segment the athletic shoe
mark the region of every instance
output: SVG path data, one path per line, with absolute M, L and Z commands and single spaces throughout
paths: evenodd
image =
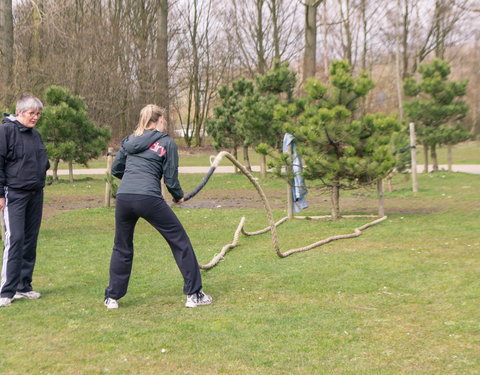
M 12 302 L 13 299 L 11 298 L 5 297 L 1 297 L 0 300 L 0 307 L 4 307 L 9 306 Z
M 108 309 L 117 309 L 119 307 L 118 304 L 117 300 L 110 298 L 106 298 L 104 302 L 104 304 L 107 308 Z
M 15 300 L 26 298 L 24 299 L 37 299 L 41 298 L 41 294 L 38 292 L 31 290 L 33 291 L 23 292 L 19 292 L 17 291 L 13 298 Z
M 193 308 L 199 306 L 208 305 L 212 303 L 213 301 L 212 297 L 206 294 L 201 290 L 200 291 L 194 294 L 190 295 L 187 296 L 187 300 L 185 306 L 188 308 Z

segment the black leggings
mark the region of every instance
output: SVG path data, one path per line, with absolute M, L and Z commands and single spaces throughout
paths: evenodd
M 190 240 L 179 220 L 163 198 L 145 195 L 129 194 L 118 194 L 116 199 L 115 222 L 115 237 L 110 266 L 110 282 L 104 293 L 106 298 L 120 299 L 126 294 L 132 267 L 134 249 L 133 242 L 134 228 L 139 218 L 143 218 L 151 224 L 165 239 L 169 245 L 179 269 L 184 279 L 184 286 L 183 293 L 188 294 L 194 294 L 202 288 L 200 269 Z

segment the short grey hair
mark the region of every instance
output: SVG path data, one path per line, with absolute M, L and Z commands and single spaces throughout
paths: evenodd
M 36 97 L 30 94 L 22 94 L 18 100 L 16 104 L 16 112 L 24 112 L 30 109 L 42 110 L 43 108 L 43 103 Z

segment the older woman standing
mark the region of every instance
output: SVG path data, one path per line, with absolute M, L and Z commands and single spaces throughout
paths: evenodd
M 36 258 L 37 240 L 41 222 L 43 206 L 43 189 L 45 185 L 46 171 L 50 167 L 45 147 L 39 134 L 34 128 L 41 115 L 43 104 L 39 99 L 31 95 L 22 95 L 16 105 L 16 115 L 5 116 L 3 124 L 0 128 L 0 209 L 3 213 L 5 229 L 5 236 L 0 287 L 0 307 L 9 306 L 13 300 L 22 298 L 31 299 L 37 299 L 42 296 L 31 288 L 32 279 Z
M 110 265 L 110 282 L 105 291 L 105 306 L 109 309 L 118 308 L 118 300 L 126 294 L 132 267 L 134 247 L 133 242 L 134 228 L 139 218 L 144 218 L 163 236 L 169 245 L 184 280 L 184 292 L 187 296 L 185 307 L 193 307 L 211 304 L 213 299 L 203 292 L 199 266 L 191 243 L 181 223 L 162 197 L 160 181 L 163 175 L 165 185 L 176 203 L 182 203 L 184 195 L 178 180 L 178 154 L 176 144 L 165 132 L 167 123 L 164 114 L 164 109 L 152 104 L 143 107 L 135 132 L 124 139 L 112 167 L 112 174 L 121 179 L 117 194 L 115 216 L 115 236 Z

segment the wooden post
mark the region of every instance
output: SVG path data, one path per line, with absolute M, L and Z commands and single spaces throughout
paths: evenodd
M 290 220 L 294 217 L 293 212 L 293 203 L 292 188 L 288 182 L 287 183 L 287 215 Z M 288 152 L 290 163 L 292 160 L 292 146 L 288 144 Z M 288 164 L 287 163 L 286 171 L 288 179 L 290 180 L 289 176 L 291 175 L 292 169 L 292 168 L 288 166 Z
M 261 154 L 260 157 L 260 172 L 261 178 L 265 179 L 267 176 L 267 175 L 266 168 L 267 170 L 266 163 L 266 156 L 263 154 Z
M 113 160 L 113 148 L 109 146 L 107 154 L 107 172 L 106 170 L 107 177 L 105 193 L 105 202 L 104 206 L 106 207 L 110 207 L 111 191 L 111 171 Z
M 416 139 L 415 126 L 413 122 L 409 124 L 410 136 L 411 158 L 412 183 L 412 189 L 414 193 L 418 193 L 418 184 L 417 171 L 416 150 Z
M 377 181 L 377 185 L 378 205 L 378 215 L 381 217 L 385 216 L 384 205 L 384 198 L 383 181 L 382 179 L 378 179 Z

